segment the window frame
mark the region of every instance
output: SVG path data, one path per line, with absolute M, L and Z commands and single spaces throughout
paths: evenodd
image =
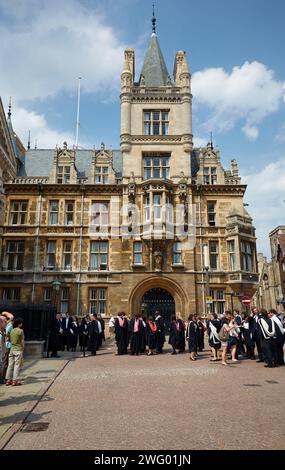
M 181 265 L 183 264 L 182 255 L 183 250 L 182 249 L 182 242 L 180 241 L 175 241 L 173 244 L 173 264 L 176 265 Z
M 143 135 L 148 136 L 165 136 L 169 135 L 169 117 L 170 109 L 143 109 Z
M 109 259 L 109 245 L 108 241 L 104 240 L 91 240 L 90 243 L 90 263 L 89 270 L 97 272 L 97 271 L 104 272 L 108 271 Z M 106 258 L 106 262 L 102 262 L 102 257 Z M 97 250 L 93 248 L 93 245 L 98 246 Z M 102 246 L 106 247 L 105 251 L 102 250 Z M 96 259 L 95 263 L 92 262 L 93 259 Z M 106 267 L 103 270 L 102 267 Z M 97 264 L 97 269 L 96 267 Z
M 73 249 L 73 241 L 71 240 L 63 240 L 62 245 L 62 271 L 72 271 L 72 267 Z M 67 244 L 70 244 L 70 251 L 67 250 L 66 247 Z M 67 260 L 69 256 L 70 258 L 70 263 L 66 263 L 66 258 Z
M 6 270 L 9 271 L 16 271 L 20 272 L 24 270 L 24 264 L 25 244 L 25 240 L 20 240 L 16 239 L 18 240 L 7 240 L 6 245 L 5 256 L 6 256 L 5 260 Z M 9 250 L 9 247 L 13 245 L 11 244 L 15 244 L 15 250 L 13 251 Z M 19 247 L 23 249 L 20 251 Z
M 65 203 L 65 215 L 64 213 L 65 221 L 65 225 L 67 226 L 74 225 L 75 209 L 75 201 L 73 200 L 66 200 Z M 70 210 L 69 206 L 69 204 L 71 208 L 72 206 L 72 210 Z M 69 219 L 70 217 L 70 221 Z
M 217 205 L 217 201 L 207 201 L 207 218 L 208 226 L 215 227 L 216 225 L 216 216 L 217 214 L 216 209 Z M 210 205 L 213 205 L 213 210 L 210 210 Z
M 143 245 L 142 241 L 137 241 L 139 240 L 133 242 L 133 264 L 136 265 L 143 265 Z
M 28 205 L 28 201 L 26 200 L 12 200 L 10 204 L 10 215 L 9 219 L 10 225 L 16 226 L 17 225 L 26 225 L 27 223 Z M 13 207 L 17 204 L 19 205 L 18 210 Z M 23 205 L 26 205 L 26 209 L 24 211 L 23 209 Z M 13 218 L 16 217 L 16 221 L 14 223 Z M 22 220 L 23 216 L 25 218 Z
M 219 270 L 219 241 L 217 240 L 210 240 L 209 243 L 209 270 L 212 272 L 218 272 Z M 216 247 L 216 251 L 211 250 L 211 249 L 214 245 Z M 213 260 L 215 260 L 214 264 L 213 261 Z
M 103 318 L 106 314 L 107 312 L 107 307 L 108 291 L 107 287 L 89 287 L 88 292 L 89 313 L 94 314 L 94 313 L 101 314 Z M 102 298 L 101 294 L 105 294 Z M 101 307 L 104 305 L 104 308 Z

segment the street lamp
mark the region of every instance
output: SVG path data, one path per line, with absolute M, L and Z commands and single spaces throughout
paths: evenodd
M 52 287 L 55 293 L 55 305 L 57 313 L 59 309 L 59 307 L 58 309 L 59 293 L 61 286 L 61 281 L 57 279 L 55 279 L 52 283 Z

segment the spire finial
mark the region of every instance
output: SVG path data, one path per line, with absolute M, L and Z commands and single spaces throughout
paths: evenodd
M 213 134 L 211 131 L 210 136 L 211 150 L 215 149 L 214 148 L 213 141 Z
M 28 134 L 28 142 L 27 149 L 30 150 L 31 146 L 31 139 L 30 141 L 31 136 L 31 132 L 29 129 Z
M 155 10 L 155 6 L 153 2 L 153 10 L 152 25 L 152 31 L 155 35 L 156 33 L 156 23 Z
M 11 119 L 11 114 L 12 100 L 11 95 L 9 99 L 8 115 L 8 119 Z

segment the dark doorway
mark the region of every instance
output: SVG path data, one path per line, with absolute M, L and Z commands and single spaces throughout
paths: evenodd
M 168 332 L 172 315 L 175 315 L 175 302 L 171 294 L 167 290 L 160 288 L 153 288 L 146 292 L 142 298 L 142 306 L 144 311 L 147 316 L 152 315 L 158 310 L 164 319 Z

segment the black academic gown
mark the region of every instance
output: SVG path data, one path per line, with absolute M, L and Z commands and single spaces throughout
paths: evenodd
M 188 325 L 187 333 L 189 349 L 189 353 L 193 353 L 193 352 L 197 353 L 198 347 L 198 333 L 197 335 L 198 326 L 196 322 L 194 321 L 190 321 Z
M 279 323 L 280 325 L 279 321 L 277 324 L 275 321 L 276 340 L 276 349 L 277 359 L 278 365 L 284 365 L 284 349 L 283 351 L 284 343 L 284 333 L 280 330 Z M 279 319 L 283 328 L 284 328 L 283 322 Z M 274 322 L 273 318 L 272 319 Z
M 143 325 L 143 323 L 141 319 L 139 320 L 138 331 L 134 333 L 135 323 L 135 319 L 131 319 L 129 326 L 130 338 L 130 343 L 131 355 L 139 355 L 139 354 L 142 350 L 144 339 L 145 329 Z
M 123 326 L 120 326 L 119 320 L 117 317 L 115 320 L 115 338 L 117 346 L 118 351 L 118 355 L 120 355 L 127 354 L 128 340 L 128 321 L 125 317 Z
M 197 326 L 197 346 L 199 351 L 202 352 L 204 348 L 204 332 L 205 334 L 204 326 L 201 320 L 197 320 L 196 322 Z
M 81 351 L 87 349 L 88 343 L 88 324 L 85 318 L 83 318 L 80 325 L 79 332 L 79 341 L 80 349 Z
M 61 347 L 60 341 L 61 337 L 60 333 L 61 327 L 61 321 L 56 319 L 54 319 L 52 323 L 50 328 L 49 345 L 49 349 L 52 353 L 52 356 L 56 357 L 57 356 L 57 352 Z
M 146 324 L 146 343 L 150 350 L 154 350 L 157 346 L 157 328 L 155 332 L 153 332 L 150 326 L 150 321 L 147 321 Z M 156 325 L 155 322 L 152 322 L 153 325 Z
M 173 350 L 178 349 L 178 334 L 176 326 L 176 321 L 172 321 L 170 325 L 169 336 L 169 344 L 172 346 Z
M 241 330 L 241 334 L 246 350 L 246 354 L 247 358 L 253 359 L 255 358 L 254 351 L 254 337 L 255 321 L 253 317 L 251 317 L 246 320 L 243 321 Z
M 185 351 L 186 342 L 185 341 L 185 323 L 180 319 L 176 322 L 179 328 L 177 334 L 177 349 L 181 352 Z
M 89 323 L 88 327 L 89 331 L 89 338 L 88 347 L 91 352 L 92 355 L 96 355 L 96 352 L 98 348 L 99 332 L 98 320 L 93 320 Z
M 264 320 L 268 326 L 268 330 L 271 334 L 273 332 L 274 324 L 273 320 L 267 317 L 263 317 L 258 320 L 258 321 L 260 329 L 262 336 L 262 345 L 263 353 L 265 361 L 270 367 L 278 365 L 277 364 L 277 341 L 276 334 L 273 336 L 268 336 L 262 324 L 262 320 Z M 275 330 L 276 332 L 276 327 Z
M 161 354 L 165 340 L 165 324 L 163 318 L 160 316 L 159 316 L 155 319 L 155 323 L 157 326 L 157 335 L 156 352 L 159 354 Z
M 207 330 L 209 338 L 209 346 L 217 350 L 221 348 L 221 341 L 216 338 L 212 333 L 210 326 L 211 323 L 216 329 L 216 330 L 218 334 L 221 329 L 221 321 L 217 319 L 213 319 L 215 320 L 209 320 L 207 323 Z

